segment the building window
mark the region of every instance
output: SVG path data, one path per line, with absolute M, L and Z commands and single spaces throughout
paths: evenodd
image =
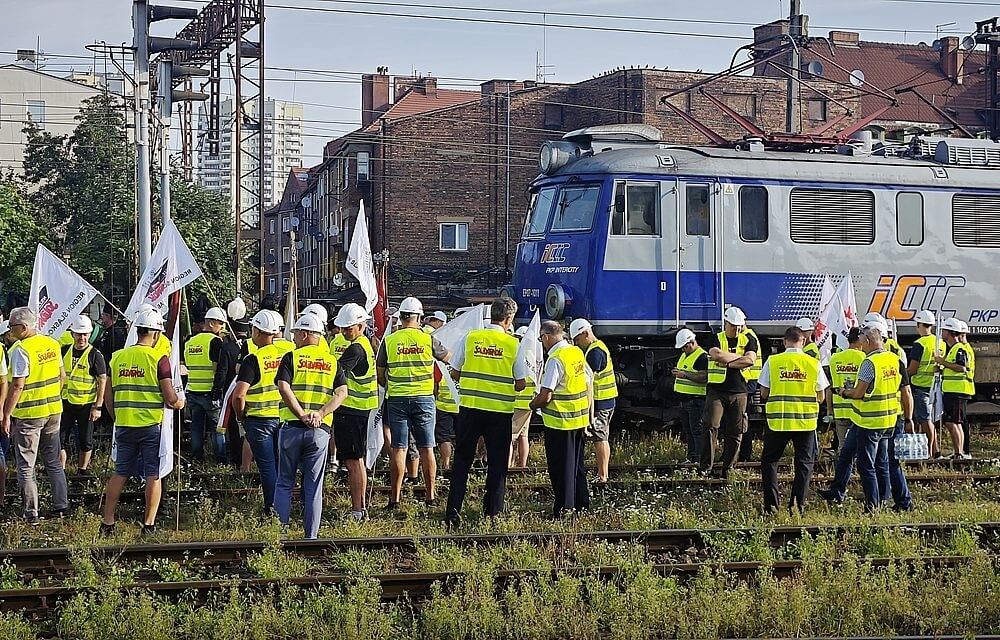
M 992 195 L 980 195 L 956 194 L 953 198 L 953 241 L 956 246 L 965 247 L 981 247 L 1000 248 L 1000 196 Z
M 446 222 L 439 224 L 439 249 L 442 251 L 468 251 L 468 223 L 462 222 Z
M 827 101 L 822 99 L 811 99 L 807 101 L 808 117 L 809 119 L 815 121 L 827 121 Z
M 563 105 L 559 104 L 550 104 L 546 103 L 544 106 L 544 127 L 547 129 L 554 129 L 558 130 L 563 127 L 564 113 Z
M 790 195 L 790 222 L 791 238 L 793 242 L 807 244 L 835 244 L 858 245 L 873 244 L 875 239 L 875 197 L 871 191 L 803 188 L 793 188 Z
M 269 234 L 274 236 L 276 227 L 276 222 L 273 218 L 269 220 Z
M 268 251 L 268 263 L 274 264 L 275 260 L 275 249 L 273 248 L 269 248 Z
M 287 234 L 290 230 L 290 218 L 287 216 L 282 216 L 282 232 Z
M 746 186 L 740 189 L 739 196 L 740 207 L 739 214 L 739 227 L 741 239 L 746 242 L 765 242 L 768 238 L 768 195 L 766 187 Z
M 282 263 L 290 263 L 290 247 L 282 247 Z
M 357 181 L 366 181 L 369 179 L 370 165 L 370 156 L 369 152 L 357 152 Z
M 896 206 L 897 222 L 897 242 L 903 246 L 918 246 L 923 243 L 924 235 L 923 208 L 923 199 L 922 194 L 915 192 L 902 192 L 897 194 Z
M 268 279 L 268 293 L 272 295 L 276 293 L 276 278 L 272 277 Z
M 600 184 L 576 187 L 565 187 L 561 190 L 553 218 L 551 231 L 586 231 L 591 228 L 596 211 L 601 189 Z
M 616 186 L 616 191 L 612 217 L 611 234 L 615 236 L 656 236 L 660 235 L 659 226 L 659 189 L 657 184 L 619 182 Z
M 691 236 L 711 236 L 711 222 L 710 189 L 709 185 L 687 185 L 685 190 L 686 194 L 685 200 L 686 206 L 686 235 Z
M 289 287 L 289 278 L 282 278 L 282 292 L 285 293 L 288 291 Z
M 26 100 L 27 117 L 34 123 L 40 127 L 44 128 L 45 122 L 45 100 Z

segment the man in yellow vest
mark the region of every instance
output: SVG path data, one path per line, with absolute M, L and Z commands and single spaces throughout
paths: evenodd
M 154 346 L 159 335 L 164 330 L 162 316 L 155 309 L 146 309 L 137 314 L 134 324 L 137 334 L 137 343 L 114 353 L 110 365 L 110 385 L 106 386 L 105 405 L 115 424 L 115 440 L 116 446 L 115 473 L 107 482 L 101 531 L 104 536 L 113 534 L 115 527 L 115 515 L 121 493 L 129 477 L 139 475 L 145 478 L 145 515 L 141 532 L 146 536 L 155 533 L 155 523 L 161 495 L 161 482 L 159 476 L 160 432 L 165 408 L 173 410 L 182 410 L 185 402 L 173 387 L 171 366 L 168 357 L 158 352 Z
M 942 367 L 943 421 L 951 437 L 954 450 L 953 459 L 968 459 L 972 456 L 965 453 L 963 424 L 967 422 L 966 406 L 975 393 L 975 354 L 970 345 L 962 340 L 964 329 L 962 322 L 956 318 L 949 318 L 942 323 L 942 335 L 947 351 L 945 355 L 935 354 L 934 359 L 935 363 Z
M 9 321 L 0 319 L 0 419 L 3 415 L 3 408 L 8 390 L 8 364 L 7 343 L 9 331 Z M 10 448 L 10 442 L 8 434 L 0 428 L 0 477 L 6 478 L 7 466 L 7 454 Z M 0 509 L 5 508 L 5 494 L 6 482 L 0 482 Z
M 971 425 L 969 420 L 964 420 L 962 424 L 963 432 L 963 449 L 964 457 L 971 460 Z M 968 339 L 968 335 L 970 331 L 970 325 L 966 322 L 961 320 L 962 331 L 959 337 L 959 341 L 969 348 L 967 351 L 967 355 L 971 356 L 973 369 L 975 369 L 975 353 L 969 344 Z M 974 370 L 973 372 L 973 383 L 974 381 Z
M 595 490 L 601 489 L 608 482 L 611 451 L 609 441 L 611 420 L 613 416 L 618 393 L 614 367 L 609 349 L 603 341 L 596 338 L 589 320 L 579 318 L 572 321 L 569 328 L 570 339 L 584 352 L 588 365 L 593 373 L 594 410 L 592 423 L 588 426 L 585 434 L 588 439 L 594 442 L 596 462 L 597 480 L 594 484 Z
M 931 310 L 920 310 L 916 316 L 916 329 L 919 336 L 910 349 L 907 371 L 911 378 L 911 385 L 914 402 L 914 417 L 918 428 L 927 435 L 930 459 L 941 458 L 936 429 L 933 420 L 933 402 L 931 389 L 936 375 L 941 371 L 935 360 L 936 355 L 944 356 L 944 342 L 935 336 L 936 316 Z
M 546 461 L 554 496 L 552 518 L 560 518 L 566 513 L 590 508 L 590 499 L 584 465 L 584 430 L 591 422 L 593 391 L 593 379 L 584 354 L 579 348 L 566 342 L 562 325 L 554 321 L 544 321 L 540 329 L 540 341 L 548 355 L 539 384 L 539 392 L 529 405 L 531 409 L 541 411 L 543 421 Z
M 225 435 L 216 430 L 223 395 L 226 389 L 224 381 L 226 371 L 220 364 L 223 358 L 223 343 L 221 334 L 227 320 L 224 309 L 213 307 L 206 312 L 202 326 L 202 331 L 190 337 L 184 347 L 184 362 L 188 372 L 188 378 L 186 390 L 191 422 L 192 453 L 195 460 L 204 460 L 204 444 L 207 436 L 212 438 L 215 458 L 220 463 L 225 463 L 228 458 Z
M 709 350 L 709 361 L 704 419 L 704 434 L 699 471 L 704 477 L 711 474 L 717 451 L 720 433 L 723 439 L 722 463 L 720 477 L 727 478 L 731 468 L 738 459 L 741 441 L 746 430 L 746 416 L 748 397 L 748 381 L 756 382 L 759 377 L 760 365 L 758 358 L 760 348 L 757 338 L 746 326 L 746 315 L 739 307 L 731 306 L 724 312 L 724 329 L 717 334 L 714 344 Z
M 421 330 L 422 303 L 414 297 L 407 297 L 401 303 L 399 309 L 400 328 L 385 337 L 380 347 L 376 361 L 378 381 L 386 388 L 385 413 L 390 432 L 391 453 L 390 466 L 391 494 L 388 505 L 389 510 L 399 508 L 409 437 L 415 438 L 424 475 L 425 489 L 425 501 L 429 506 L 435 504 L 435 490 L 436 462 L 434 454 L 436 408 L 434 394 L 434 360 L 448 362 L 449 351 L 434 337 Z
M 759 381 L 762 401 L 766 402 L 765 408 L 767 424 L 764 432 L 761 471 L 765 513 L 777 512 L 780 501 L 777 470 L 778 463 L 790 441 L 794 446 L 794 474 L 789 505 L 790 512 L 803 510 L 817 452 L 816 430 L 820 404 L 824 399 L 829 383 L 818 359 L 804 353 L 805 335 L 797 326 L 786 330 L 784 337 L 785 351 L 771 356 L 764 365 Z
M 329 312 L 326 306 L 321 303 L 312 303 L 303 308 L 301 314 L 312 314 L 319 318 L 324 328 L 323 332 L 320 336 L 320 344 L 325 348 L 330 348 L 330 344 L 326 337 L 329 326 Z
M 298 318 L 293 328 L 296 349 L 284 355 L 280 363 L 275 379 L 282 401 L 278 416 L 282 423 L 278 436 L 278 477 L 276 486 L 274 507 L 283 526 L 289 525 L 292 494 L 298 469 L 302 470 L 302 500 L 304 508 L 304 529 L 306 539 L 316 538 L 320 527 L 323 503 L 323 485 L 334 412 L 348 396 L 348 385 L 343 371 L 339 370 L 337 360 L 330 354 L 328 345 L 320 342 L 326 327 L 316 315 L 305 313 Z
M 459 407 L 457 399 L 453 397 L 450 387 L 437 367 L 435 373 L 435 441 L 440 454 L 440 469 L 445 470 L 451 470 L 455 443 L 457 438 L 456 431 L 456 426 L 459 416 Z
M 828 368 L 831 385 L 827 392 L 828 415 L 833 415 L 839 446 L 834 478 L 827 488 L 818 489 L 816 493 L 829 502 L 839 504 L 844 500 L 857 455 L 858 437 L 857 415 L 854 410 L 854 401 L 838 396 L 836 391 L 843 388 L 852 388 L 855 384 L 859 369 L 866 356 L 862 348 L 861 327 L 852 327 L 848 333 L 849 348 L 837 352 L 831 355 Z
M 530 402 L 537 393 L 537 386 L 529 371 L 529 377 L 525 379 L 525 388 L 518 392 L 512 419 L 512 434 L 510 467 L 526 468 L 530 451 L 529 433 L 531 420 L 534 413 L 530 408 Z M 519 340 L 523 340 L 528 329 L 526 325 L 516 329 L 515 334 Z
M 359 521 L 365 518 L 367 513 L 366 502 L 367 478 L 366 464 L 368 428 L 372 412 L 378 407 L 379 397 L 373 348 L 365 332 L 370 317 L 363 306 L 350 302 L 341 308 L 334 321 L 347 345 L 342 351 L 338 359 L 338 369 L 345 373 L 349 394 L 335 414 L 333 433 L 338 463 L 346 469 L 352 504 L 351 517 Z
M 275 378 L 280 362 L 289 349 L 279 345 L 274 341 L 281 331 L 276 313 L 262 309 L 251 319 L 251 350 L 241 361 L 232 398 L 232 405 L 237 419 L 243 426 L 245 437 L 257 466 L 261 482 L 265 515 L 273 510 L 275 489 L 277 478 L 277 461 L 280 397 Z
M 443 326 L 447 323 L 447 315 L 442 311 L 436 311 L 426 317 L 423 330 L 428 333 L 432 333 Z
M 815 325 L 810 317 L 802 317 L 797 321 L 796 326 L 802 332 L 805 337 L 805 343 L 802 350 L 805 354 L 810 356 L 818 360 L 820 359 L 820 353 L 819 348 L 814 339 Z
M 94 425 L 101 417 L 107 379 L 107 364 L 102 354 L 88 342 L 93 330 L 92 320 L 85 315 L 80 315 L 71 325 L 68 332 L 74 341 L 62 350 L 64 370 L 68 378 L 62 392 L 63 406 L 63 416 L 61 426 L 61 436 L 62 442 L 61 459 L 65 469 L 69 437 L 75 436 L 78 455 L 78 474 L 87 474 L 92 454 Z
M 65 475 L 60 458 L 61 390 L 66 381 L 58 342 L 49 337 L 38 334 L 36 329 L 37 317 L 33 311 L 26 307 L 12 309 L 9 320 L 9 332 L 16 343 L 9 352 L 11 382 L 0 418 L 0 428 L 11 440 L 17 462 L 17 476 L 24 503 L 23 516 L 28 525 L 37 525 L 39 521 L 37 486 L 35 480 L 35 465 L 40 452 L 51 485 L 54 516 L 62 517 L 68 510 L 67 488 Z
M 703 433 L 703 419 L 709 361 L 707 353 L 698 344 L 694 332 L 686 328 L 679 330 L 675 338 L 675 347 L 682 352 L 677 365 L 672 372 L 675 379 L 673 388 L 680 400 L 680 414 L 682 433 L 687 445 L 687 456 L 683 464 L 697 464 L 701 456 Z
M 463 346 L 453 356 L 451 362 L 453 380 L 462 384 L 455 456 L 445 518 L 447 526 L 457 526 L 467 488 L 468 475 L 475 457 L 478 440 L 482 438 L 486 447 L 488 464 L 483 509 L 484 516 L 495 517 L 503 511 L 505 485 L 510 455 L 512 417 L 518 392 L 525 388 L 527 365 L 516 358 L 519 342 L 509 331 L 517 311 L 517 304 L 511 298 L 496 298 L 490 308 L 491 322 L 486 328 L 472 331 L 466 336 Z

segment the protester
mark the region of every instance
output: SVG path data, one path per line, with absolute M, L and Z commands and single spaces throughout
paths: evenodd
M 512 436 L 510 462 L 510 466 L 523 469 L 527 466 L 530 450 L 529 432 L 531 420 L 534 412 L 530 408 L 530 404 L 537 392 L 537 385 L 530 375 L 525 379 L 525 388 L 517 393 L 517 398 L 512 419 Z M 528 329 L 525 325 L 516 330 L 515 335 L 522 341 Z
M 225 379 L 228 375 L 221 334 L 227 320 L 224 309 L 213 307 L 205 314 L 200 331 L 189 339 L 184 348 L 184 360 L 188 373 L 187 391 L 191 425 L 192 453 L 194 460 L 204 460 L 204 443 L 207 436 L 212 439 L 216 461 L 224 464 L 228 458 L 225 435 L 216 430 L 223 395 L 226 389 Z
M 65 469 L 69 439 L 75 438 L 78 453 L 77 474 L 88 474 L 93 447 L 94 423 L 102 417 L 102 409 L 107 381 L 107 365 L 102 353 L 88 343 L 93 327 L 90 319 L 82 314 L 72 323 L 68 332 L 72 337 L 73 343 L 63 348 L 63 365 L 67 378 L 62 394 L 63 406 L 63 417 L 61 427 L 61 460 Z
M 8 390 L 8 366 L 7 339 L 9 332 L 9 321 L 0 319 L 0 419 L 3 415 L 3 409 Z M 6 479 L 7 467 L 7 457 L 10 446 L 9 436 L 5 429 L 0 428 L 0 478 Z M 0 482 L 0 511 L 5 507 L 6 482 Z

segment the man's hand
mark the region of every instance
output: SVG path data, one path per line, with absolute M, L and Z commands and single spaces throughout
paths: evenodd
M 948 362 L 947 361 L 945 357 L 936 352 L 935 352 L 934 356 L 934 360 L 936 364 L 940 365 L 944 365 Z
M 100 419 L 101 415 L 101 407 L 92 407 L 90 413 L 89 421 L 93 423 Z
M 306 414 L 303 418 L 303 422 L 309 427 L 314 429 L 322 426 L 322 419 L 319 413 L 315 411 L 313 411 Z
M 687 378 L 687 374 L 683 371 L 679 369 L 675 368 L 672 371 L 672 375 L 676 377 L 676 378 L 685 379 Z
M 182 396 L 178 398 L 177 402 L 175 405 L 175 410 L 182 410 L 186 407 L 186 402 L 185 398 Z
M 9 416 L 5 418 L 0 423 L 0 428 L 5 436 L 5 437 L 9 437 L 10 434 L 11 420 Z
M 213 410 L 217 411 L 221 410 L 222 406 L 222 402 L 221 399 L 217 399 L 212 401 L 212 406 Z

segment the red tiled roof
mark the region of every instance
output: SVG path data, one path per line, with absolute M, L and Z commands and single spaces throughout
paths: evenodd
M 480 97 L 480 91 L 473 91 L 438 88 L 430 97 L 417 88 L 411 88 L 399 99 L 389 107 L 382 117 L 391 120 L 403 118 L 474 101 Z M 380 124 L 376 121 L 363 130 L 370 132 L 378 130 Z
M 829 49 L 824 46 L 814 49 L 847 70 L 841 70 L 829 62 L 819 58 L 808 50 L 803 51 L 803 63 L 815 60 L 822 62 L 825 68 L 824 77 L 841 82 L 848 82 L 850 70 L 860 69 L 865 75 L 867 89 L 877 88 L 897 98 L 899 105 L 882 114 L 875 122 L 895 121 L 924 123 L 945 123 L 945 119 L 911 92 L 895 95 L 894 90 L 911 87 L 929 101 L 945 111 L 964 125 L 981 127 L 984 123 L 976 111 L 985 107 L 984 75 L 977 72 L 985 63 L 985 53 L 978 51 L 965 54 L 964 73 L 960 86 L 947 78 L 941 69 L 939 53 L 926 44 L 917 45 L 860 41 L 857 46 L 837 45 L 833 47 L 834 55 L 830 56 Z M 879 96 L 863 96 L 861 98 L 861 118 L 886 105 L 886 100 Z

